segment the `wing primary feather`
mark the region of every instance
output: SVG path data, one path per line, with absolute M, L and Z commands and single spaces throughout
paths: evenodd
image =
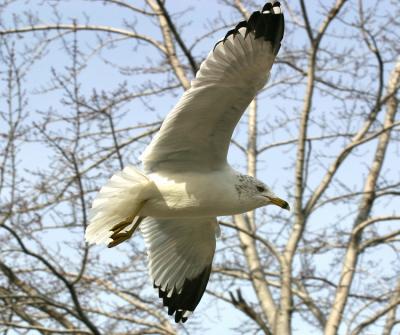
M 270 2 L 267 2 L 264 6 L 262 10 L 262 12 L 271 11 L 273 6 Z
M 270 41 L 273 45 L 276 54 L 278 52 L 283 35 L 284 29 L 284 19 L 280 7 L 280 2 L 276 1 L 273 4 L 269 2 L 265 4 L 261 12 L 259 11 L 253 12 L 247 21 L 242 21 L 238 23 L 234 29 L 229 30 L 223 39 L 215 44 L 214 49 L 218 46 L 219 43 L 225 43 L 231 34 L 234 38 L 239 33 L 239 29 L 243 27 L 246 28 L 245 38 L 251 33 L 255 34 L 255 39 L 263 37 L 265 41 Z
M 186 279 L 182 288 L 178 293 L 174 288 L 171 296 L 167 291 L 163 291 L 160 285 L 157 285 L 154 281 L 153 286 L 159 289 L 159 297 L 163 299 L 163 305 L 168 308 L 168 314 L 172 316 L 175 312 L 175 323 L 184 322 L 187 320 L 186 313 L 194 311 L 201 299 L 205 291 L 211 272 L 211 263 L 195 278 L 191 279 Z
M 238 33 L 240 28 L 248 26 L 247 25 L 247 21 L 242 21 L 238 23 L 235 28 L 236 32 L 237 33 Z

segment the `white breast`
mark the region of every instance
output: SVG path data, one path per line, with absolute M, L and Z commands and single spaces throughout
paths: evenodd
M 226 169 L 207 173 L 190 173 L 168 174 L 168 176 L 158 173 L 147 175 L 155 184 L 140 215 L 155 217 L 169 217 L 186 216 L 191 217 L 214 216 L 231 215 L 243 212 L 243 205 L 235 188 L 236 174 L 229 166 Z

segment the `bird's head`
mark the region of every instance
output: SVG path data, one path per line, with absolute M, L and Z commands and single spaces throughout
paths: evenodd
M 267 185 L 251 176 L 243 175 L 239 175 L 239 182 L 236 186 L 237 191 L 238 191 L 240 196 L 244 196 L 249 200 L 256 204 L 256 207 L 260 207 L 272 204 L 280 207 L 287 210 L 290 210 L 290 207 L 287 201 L 284 200 L 275 195 Z

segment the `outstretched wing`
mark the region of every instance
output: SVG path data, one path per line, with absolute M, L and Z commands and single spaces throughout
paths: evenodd
M 163 299 L 164 306 L 168 307 L 168 315 L 175 315 L 175 322 L 185 322 L 190 314 L 196 308 L 202 297 L 209 279 L 216 241 L 215 236 L 218 229 L 216 218 L 179 218 L 163 219 L 145 218 L 140 227 L 148 249 L 150 274 L 154 282 L 154 287 L 159 289 L 159 297 Z
M 235 127 L 246 108 L 259 90 L 265 85 L 283 36 L 284 26 L 284 19 L 280 9 L 280 5 L 277 1 L 274 5 L 267 3 L 261 12 L 254 12 L 249 19 L 238 24 L 235 29 L 229 31 L 224 39 L 218 43 L 201 65 L 196 77 L 192 82 L 191 88 L 186 91 L 172 111 L 167 116 L 160 130 L 143 154 L 142 159 L 146 171 L 172 170 L 176 171 L 211 170 L 217 169 L 226 163 L 227 152 L 232 134 Z

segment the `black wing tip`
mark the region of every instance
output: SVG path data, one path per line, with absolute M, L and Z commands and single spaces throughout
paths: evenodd
M 273 45 L 276 54 L 279 49 L 281 40 L 282 40 L 284 32 L 284 17 L 280 9 L 275 12 L 274 8 L 282 6 L 279 1 L 275 1 L 274 3 L 268 2 L 264 5 L 262 11 L 253 12 L 247 21 L 242 21 L 237 24 L 235 28 L 227 32 L 223 40 L 217 42 L 214 47 L 214 51 L 219 43 L 224 43 L 231 35 L 234 37 L 239 33 L 239 29 L 243 27 L 246 28 L 245 37 L 251 32 L 254 32 L 256 39 L 263 37 L 265 41 L 270 41 Z
M 205 291 L 211 272 L 211 263 L 195 278 L 191 279 L 186 279 L 179 294 L 174 290 L 170 297 L 168 297 L 168 291 L 164 291 L 161 289 L 161 285 L 157 285 L 153 283 L 154 288 L 158 288 L 159 292 L 159 296 L 163 301 L 163 305 L 168 308 L 168 314 L 172 316 L 175 314 L 174 318 L 176 323 L 180 322 L 185 323 L 188 318 L 187 312 L 193 312 L 199 303 Z

